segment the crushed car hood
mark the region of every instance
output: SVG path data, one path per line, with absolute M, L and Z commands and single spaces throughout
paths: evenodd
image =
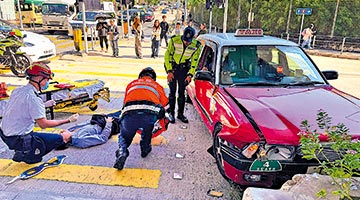
M 265 137 L 267 142 L 271 144 L 298 144 L 299 140 L 298 134 L 300 129 L 301 122 L 308 119 L 308 122 L 313 128 L 318 130 L 316 120 L 319 109 L 327 112 L 332 119 L 332 124 L 335 125 L 342 122 L 350 130 L 350 134 L 358 138 L 360 137 L 360 107 L 354 103 L 355 100 L 358 104 L 360 100 L 353 97 L 328 86 L 329 87 L 291 88 L 226 88 L 227 91 L 241 104 L 245 107 L 261 130 Z

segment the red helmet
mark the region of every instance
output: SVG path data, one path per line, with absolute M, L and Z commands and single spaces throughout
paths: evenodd
M 27 68 L 25 72 L 28 77 L 35 76 L 41 76 L 45 78 L 52 79 L 54 75 L 51 70 L 49 66 L 44 63 L 40 62 L 34 62 L 32 65 Z

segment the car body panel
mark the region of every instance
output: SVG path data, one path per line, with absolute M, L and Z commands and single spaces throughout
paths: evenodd
M 94 37 L 98 37 L 98 32 L 96 29 L 96 25 L 98 21 L 99 20 L 95 19 L 95 16 L 99 14 L 107 14 L 113 17 L 112 19 L 113 19 L 117 20 L 117 16 L 115 12 L 114 11 L 94 10 L 87 10 L 89 11 L 85 11 L 86 15 L 86 21 L 85 21 L 87 28 L 87 36 L 90 37 L 91 37 L 92 34 Z M 82 12 L 77 13 L 74 17 L 69 23 L 71 26 L 68 27 L 68 34 L 69 36 L 73 36 L 73 27 L 78 27 L 82 29 L 83 22 L 82 19 Z M 109 25 L 109 20 L 111 19 L 106 19 L 106 20 Z M 117 24 L 117 21 L 114 23 Z
M 54 43 L 51 40 L 44 36 L 39 34 L 28 31 L 22 31 L 23 34 L 26 34 L 26 37 L 24 39 L 25 46 L 20 48 L 21 51 L 26 53 L 30 58 L 32 62 L 43 61 L 52 58 L 56 56 L 56 47 Z M 28 45 L 29 43 L 34 44 L 34 46 L 30 46 Z
M 31 60 L 31 62 L 34 62 L 46 60 L 52 58 L 56 56 L 56 49 L 55 45 L 51 40 L 44 36 L 30 31 L 21 31 L 24 36 L 23 40 L 24 46 L 19 49 L 27 55 L 28 55 Z M 20 29 L 14 24 L 12 24 L 4 20 L 0 20 L 0 31 L 8 32 L 12 30 L 13 29 Z
M 360 99 L 332 87 L 308 55 L 295 43 L 282 39 L 269 36 L 250 36 L 242 37 L 236 36 L 232 33 L 203 34 L 198 38 L 202 45 L 202 51 L 199 59 L 198 70 L 195 74 L 194 79 L 186 88 L 187 93 L 211 135 L 216 139 L 221 140 L 219 149 L 213 150 L 223 158 L 222 162 L 217 164 L 222 166 L 220 172 L 228 179 L 242 185 L 262 186 L 269 187 L 273 185 L 277 179 L 286 180 L 290 179 L 292 175 L 306 171 L 307 167 L 315 165 L 315 162 L 303 159 L 299 147 L 299 135 L 301 122 L 307 120 L 309 124 L 313 126 L 317 124 L 316 117 L 320 110 L 327 112 L 332 118 L 332 124 L 344 123 L 352 137 L 360 139 Z M 277 157 L 282 166 L 282 171 L 276 172 L 249 172 L 250 165 L 256 159 L 258 154 L 252 154 L 247 158 L 242 152 L 253 143 L 262 145 L 267 148 L 275 147 L 284 150 L 289 150 L 290 157 L 283 158 Z M 244 179 L 245 175 L 261 175 L 261 182 L 252 182 Z M 320 136 L 321 141 L 327 141 L 326 132 Z M 225 75 L 230 77 L 231 82 L 226 82 Z M 266 56 L 269 60 L 265 64 Z

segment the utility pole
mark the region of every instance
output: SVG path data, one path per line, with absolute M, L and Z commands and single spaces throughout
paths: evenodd
M 226 33 L 227 23 L 228 8 L 228 0 L 225 0 L 224 11 L 224 16 L 223 29 L 223 33 Z
M 248 26 L 249 30 L 251 27 L 251 23 L 253 20 L 252 8 L 252 4 L 253 0 L 251 0 L 250 5 L 250 9 L 248 17 Z
M 240 23 L 241 17 L 240 19 L 241 11 L 241 0 L 239 0 L 238 11 L 237 15 L 238 13 L 237 26 L 238 27 L 240 27 Z
M 180 14 L 179 10 L 180 12 L 179 6 L 180 8 L 180 0 L 177 0 L 177 4 L 175 5 L 177 5 L 176 14 L 176 18 L 175 18 L 177 23 L 179 20 L 180 22 L 179 17 L 182 18 L 178 15 L 180 15 L 179 12 Z
M 209 25 L 209 33 L 213 32 L 212 31 L 212 2 L 210 2 L 210 10 Z
M 82 11 L 83 27 L 84 36 L 85 48 L 85 53 L 88 53 L 88 47 L 87 38 L 86 21 L 85 4 L 86 3 L 82 2 L 83 6 L 82 4 Z
M 331 32 L 330 37 L 333 37 L 334 33 L 334 32 L 336 21 L 337 16 L 338 12 L 339 4 L 340 4 L 340 0 L 337 0 L 337 3 L 335 11 L 334 16 L 332 27 L 332 28 Z
M 184 21 L 187 21 L 188 17 L 187 4 L 187 0 L 183 1 L 185 2 L 184 5 Z
M 20 29 L 23 30 L 23 28 L 22 16 L 21 9 L 20 2 L 21 1 L 17 0 L 18 9 L 19 15 L 20 25 Z
M 286 32 L 287 36 L 287 40 L 289 40 L 289 30 L 291 15 L 292 5 L 292 1 L 294 0 L 290 0 L 289 10 L 288 15 L 287 23 Z

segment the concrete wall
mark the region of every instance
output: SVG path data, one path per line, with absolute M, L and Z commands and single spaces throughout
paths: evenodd
M 14 0 L 4 0 L 0 1 L 0 17 L 1 19 L 10 20 L 15 20 L 15 11 Z

